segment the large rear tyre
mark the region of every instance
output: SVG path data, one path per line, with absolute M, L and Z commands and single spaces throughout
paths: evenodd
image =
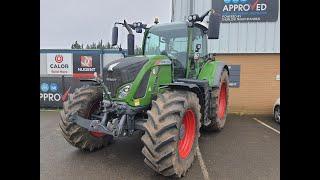
M 207 131 L 219 131 L 223 129 L 225 124 L 228 110 L 229 84 L 229 78 L 228 71 L 224 68 L 221 75 L 219 88 L 214 88 L 212 91 L 212 98 L 210 103 L 212 103 L 212 108 L 209 110 L 214 113 L 208 113 L 208 116 L 211 121 L 210 125 L 204 126 L 203 125 L 203 129 Z
M 144 161 L 148 167 L 165 176 L 175 176 L 179 177 L 184 176 L 189 168 L 190 168 L 196 154 L 196 147 L 198 147 L 198 139 L 200 135 L 199 131 L 201 114 L 200 111 L 199 99 L 195 93 L 188 91 L 182 91 L 178 90 L 176 91 L 167 91 L 163 94 L 159 94 L 157 100 L 152 102 L 152 106 L 151 110 L 147 112 L 148 116 L 148 120 L 144 125 L 146 132 L 141 138 L 144 145 L 142 152 L 145 157 Z
M 79 116 L 87 119 L 91 119 L 91 114 L 96 113 L 100 108 L 100 103 L 102 100 L 102 89 L 98 87 L 94 86 L 87 87 L 83 87 L 79 89 L 76 89 L 75 93 L 69 95 L 69 99 L 63 104 L 63 109 L 60 113 L 61 119 L 59 125 L 62 131 L 63 137 L 73 146 L 86 151 L 94 151 L 103 148 L 107 143 L 111 142 L 113 137 L 102 133 L 94 132 L 89 132 L 87 129 L 83 128 L 75 123 L 71 122 L 70 115 L 73 113 L 77 112 Z

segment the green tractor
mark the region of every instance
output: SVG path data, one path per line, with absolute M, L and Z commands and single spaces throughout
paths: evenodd
M 118 37 L 118 24 L 123 25 L 129 32 L 127 37 L 128 49 L 128 57 L 113 61 L 104 67 L 102 76 L 96 75 L 94 79 L 83 80 L 90 84 L 75 90 L 63 104 L 60 125 L 64 138 L 72 145 L 82 150 L 95 151 L 110 143 L 114 137 L 131 136 L 135 131 L 142 131 L 141 139 L 144 145 L 142 152 L 145 164 L 156 172 L 166 176 L 173 176 L 180 177 L 184 176 L 194 160 L 200 134 L 200 128 L 206 131 L 219 131 L 224 127 L 227 114 L 229 87 L 229 68 L 222 62 L 215 60 L 214 53 L 207 53 L 207 39 L 218 39 L 221 20 L 221 15 L 213 10 L 209 10 L 201 16 L 195 14 L 189 16 L 186 22 L 159 23 L 155 20 L 155 25 L 150 27 L 140 22 L 130 24 L 125 21 L 121 23 L 117 22 L 113 28 L 112 35 L 112 44 L 116 46 Z M 133 30 L 140 34 L 144 30 L 143 49 L 143 55 L 134 57 L 134 37 Z M 208 23 L 202 22 L 207 15 L 209 15 Z

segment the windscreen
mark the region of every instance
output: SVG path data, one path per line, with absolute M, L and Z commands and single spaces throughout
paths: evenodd
M 158 25 L 151 27 L 146 37 L 144 55 L 166 55 L 173 58 L 177 60 L 176 64 L 176 68 L 185 68 L 187 59 L 188 34 L 187 26 L 186 23 L 178 23 L 174 24 L 170 23 L 171 24 L 166 24 Z

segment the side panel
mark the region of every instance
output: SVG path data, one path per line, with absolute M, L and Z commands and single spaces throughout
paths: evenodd
M 151 104 L 152 94 L 157 92 L 158 90 L 159 85 L 161 85 L 168 84 L 172 82 L 171 66 L 171 62 L 170 64 L 162 64 L 158 62 L 163 62 L 160 60 L 166 60 L 168 59 L 164 56 L 152 56 L 154 57 L 150 57 L 149 62 L 147 62 L 138 74 L 136 78 L 133 82 L 131 89 L 125 100 L 130 106 L 145 106 Z M 141 81 L 142 83 L 143 76 L 150 70 L 150 74 L 148 82 L 146 89 L 145 94 L 143 97 L 135 99 L 134 97 L 139 88 Z
M 222 70 L 225 68 L 229 71 L 227 65 L 220 61 L 208 61 L 203 67 L 198 77 L 199 80 L 208 80 L 210 88 L 211 87 L 218 87 L 219 85 L 220 78 Z

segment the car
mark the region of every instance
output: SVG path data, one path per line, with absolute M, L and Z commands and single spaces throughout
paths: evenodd
M 275 103 L 273 107 L 273 116 L 274 120 L 278 123 L 280 123 L 280 98 L 278 98 Z

